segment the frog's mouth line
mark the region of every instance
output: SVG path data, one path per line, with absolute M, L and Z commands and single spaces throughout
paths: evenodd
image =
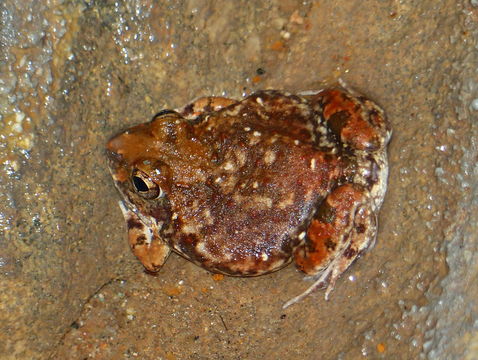
M 156 229 L 161 227 L 155 219 L 151 217 L 141 214 L 136 207 L 132 207 L 129 202 L 124 200 L 119 200 L 121 201 L 118 201 L 119 206 L 125 218 L 125 220 L 127 220 L 126 218 L 128 211 L 133 212 L 144 226 L 150 229 Z

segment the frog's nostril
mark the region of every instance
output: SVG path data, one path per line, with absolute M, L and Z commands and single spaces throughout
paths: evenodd
M 117 152 L 118 146 L 118 142 L 117 140 L 118 136 L 115 136 L 108 141 L 106 145 L 106 150 L 107 148 L 108 153 L 116 154 Z

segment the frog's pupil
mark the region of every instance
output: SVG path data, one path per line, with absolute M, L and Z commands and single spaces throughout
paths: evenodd
M 147 185 L 140 177 L 134 176 L 133 177 L 133 182 L 135 187 L 137 191 L 141 192 L 145 192 L 149 190 L 149 189 Z

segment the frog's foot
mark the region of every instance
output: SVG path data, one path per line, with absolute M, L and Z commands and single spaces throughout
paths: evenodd
M 325 299 L 327 300 L 334 287 L 336 281 L 361 253 L 374 244 L 376 233 L 376 216 L 371 207 L 367 192 L 361 186 L 353 184 L 346 184 L 337 188 L 329 194 L 319 207 L 304 237 L 304 244 L 298 247 L 295 253 L 295 260 L 298 268 L 308 274 L 313 275 L 316 280 L 304 293 L 286 303 L 284 307 L 289 306 L 299 301 L 316 289 L 327 285 Z
M 199 98 L 178 111 L 184 118 L 191 120 L 195 119 L 202 114 L 210 112 L 218 111 L 223 108 L 238 102 L 236 100 L 230 99 L 223 97 L 216 97 L 212 96 L 210 97 L 203 97 Z
M 376 151 L 385 147 L 389 140 L 391 135 L 390 125 L 386 119 L 383 109 L 373 102 L 365 97 L 349 91 L 347 89 L 328 89 L 320 92 L 313 97 L 313 101 L 320 105 L 324 120 L 330 130 L 345 144 L 356 150 L 372 151 Z
M 119 204 L 126 222 L 128 229 L 128 239 L 130 247 L 133 253 L 141 262 L 148 273 L 157 273 L 163 265 L 167 258 L 170 252 L 169 246 L 161 240 L 154 230 L 152 226 L 147 226 L 139 216 L 127 208 L 121 200 Z

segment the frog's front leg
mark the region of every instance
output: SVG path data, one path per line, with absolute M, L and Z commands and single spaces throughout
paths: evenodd
M 284 308 L 299 301 L 314 290 L 327 284 L 325 298 L 327 299 L 334 286 L 337 279 L 353 262 L 360 254 L 374 243 L 377 229 L 375 213 L 372 211 L 368 194 L 361 186 L 354 184 L 345 184 L 337 188 L 328 195 L 319 207 L 306 232 L 300 235 L 305 242 L 295 250 L 295 260 L 298 268 L 308 274 L 313 275 L 316 280 L 313 285 L 302 294 L 286 303 Z
M 119 204 L 126 222 L 128 229 L 128 239 L 130 247 L 133 253 L 143 265 L 148 273 L 154 273 L 158 272 L 165 262 L 171 250 L 169 246 L 162 240 L 151 226 L 147 226 L 134 212 L 126 208 L 126 207 L 121 200 Z

